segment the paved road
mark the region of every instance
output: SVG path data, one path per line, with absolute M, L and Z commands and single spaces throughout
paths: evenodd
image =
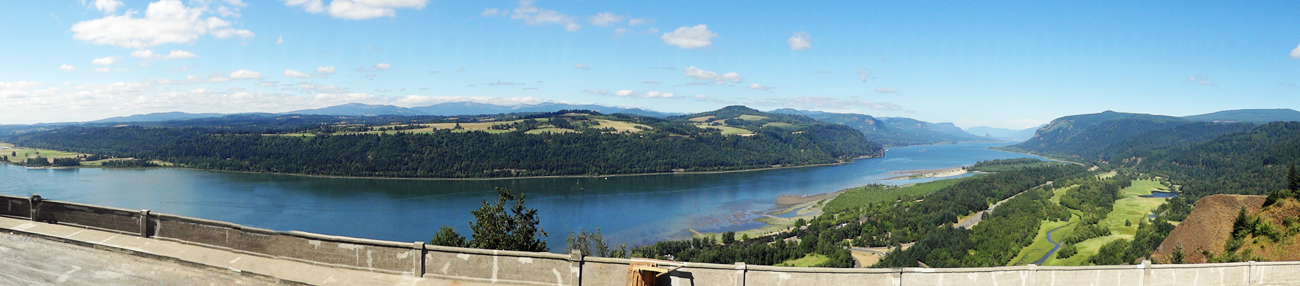
M 102 250 L 65 244 L 48 240 L 0 232 L 0 279 L 0 285 L 276 285 L 272 282 L 238 276 L 228 271 L 216 271 L 187 266 L 165 261 L 153 260 Z

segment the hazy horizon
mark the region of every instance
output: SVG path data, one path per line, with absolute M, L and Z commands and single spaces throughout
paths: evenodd
M 1062 116 L 1107 111 L 1183 116 L 1233 109 L 1300 109 L 1300 20 L 1287 13 L 1300 7 L 1298 3 L 911 3 L 777 3 L 616 2 L 540 1 L 477 1 L 473 2 L 304 0 L 245 2 L 240 0 L 150 1 L 85 0 L 18 2 L 0 12 L 8 45 L 0 46 L 0 124 L 89 121 L 119 116 L 175 111 L 193 113 L 283 112 L 355 103 L 416 107 L 446 102 L 467 101 L 505 105 L 550 102 L 603 105 L 687 114 L 740 104 L 762 110 L 787 108 L 947 122 L 966 128 L 980 126 L 1023 130 Z

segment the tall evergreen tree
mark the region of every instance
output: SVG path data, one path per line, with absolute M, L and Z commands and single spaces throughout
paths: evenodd
M 1288 177 L 1288 189 L 1295 191 L 1300 191 L 1300 174 L 1297 173 L 1297 167 L 1295 163 L 1293 163 L 1289 166 Z

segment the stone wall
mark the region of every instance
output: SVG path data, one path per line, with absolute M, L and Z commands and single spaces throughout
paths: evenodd
M 619 286 L 628 284 L 630 264 L 641 259 L 586 257 L 578 253 L 564 254 L 490 250 L 427 245 L 422 242 L 406 243 L 324 235 L 294 231 L 282 232 L 243 226 L 231 223 L 179 216 L 47 200 L 42 200 L 33 207 L 33 198 L 0 195 L 0 215 L 30 219 L 34 210 L 36 221 L 63 224 L 136 235 L 294 261 L 384 273 L 510 284 Z M 1300 285 L 1300 262 L 1253 262 L 1206 264 L 1051 267 L 1029 266 L 931 269 L 925 268 L 859 269 L 784 267 L 737 264 L 682 263 L 659 261 L 660 267 L 674 270 L 658 278 L 659 285 L 728 285 L 741 286 L 796 285 L 834 286 L 845 285 L 1153 285 Z

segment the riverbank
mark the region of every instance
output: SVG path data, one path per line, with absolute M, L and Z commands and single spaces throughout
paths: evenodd
M 758 237 L 772 235 L 792 230 L 796 222 L 801 219 L 808 221 L 822 214 L 825 204 L 851 188 L 834 192 L 800 196 L 785 195 L 777 198 L 773 208 L 751 220 L 765 224 L 761 227 L 735 231 L 736 239 L 746 236 L 751 237 Z M 722 233 L 704 233 L 691 229 L 687 229 L 692 233 L 692 237 L 712 237 L 720 240 Z
M 900 171 L 887 173 L 891 175 L 900 175 L 884 179 L 887 180 L 915 179 L 926 178 L 940 178 L 958 176 L 970 173 L 966 169 L 966 167 L 955 167 L 953 168 L 922 170 Z

